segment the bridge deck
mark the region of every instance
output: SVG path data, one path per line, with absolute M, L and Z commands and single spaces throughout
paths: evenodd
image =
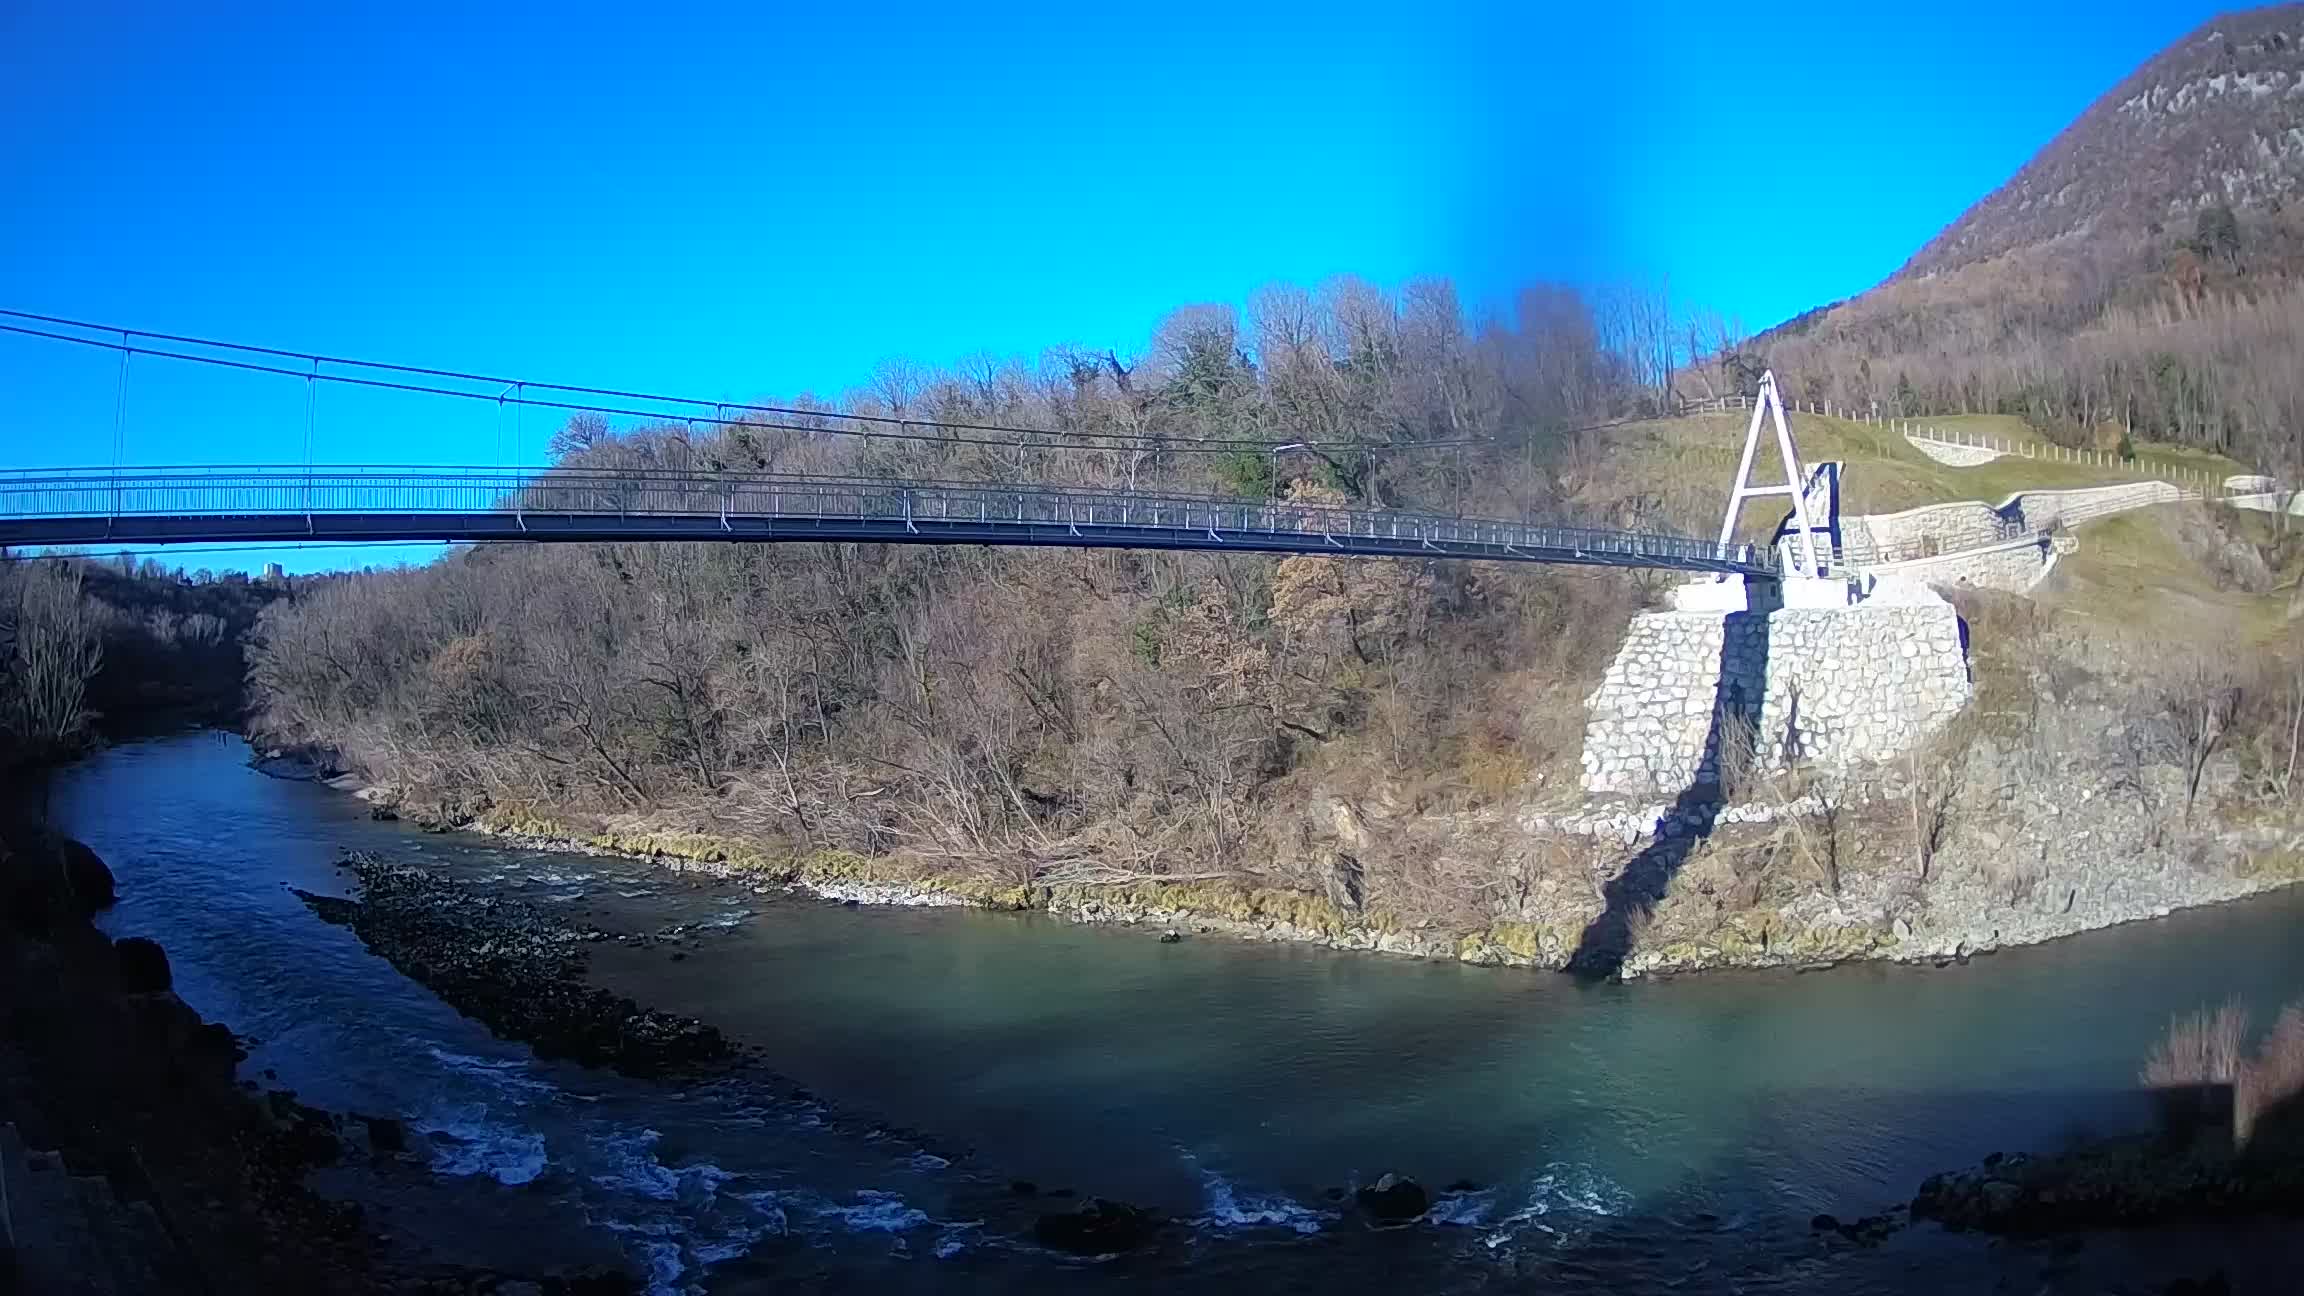
M 1004 485 L 584 469 L 527 472 L 442 468 L 66 470 L 0 473 L 0 545 L 88 545 L 253 541 L 833 541 L 1223 550 L 1611 565 L 1773 576 L 1776 557 L 1766 546 L 1716 543 L 1678 536 L 1293 503 Z

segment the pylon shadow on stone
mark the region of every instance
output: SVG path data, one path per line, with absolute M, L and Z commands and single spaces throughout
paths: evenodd
M 1726 749 L 1735 736 L 1752 743 L 1751 760 L 1767 759 L 1758 748 L 1769 663 L 1769 614 L 1781 607 L 1781 586 L 1750 582 L 1747 610 L 1725 615 L 1712 709 L 1695 779 L 1677 797 L 1649 843 L 1631 858 L 1620 873 L 1603 887 L 1604 910 L 1585 927 L 1567 970 L 1582 979 L 1609 979 L 1620 974 L 1637 934 L 1697 846 L 1713 833 L 1728 796 L 1722 784 L 1732 762 Z

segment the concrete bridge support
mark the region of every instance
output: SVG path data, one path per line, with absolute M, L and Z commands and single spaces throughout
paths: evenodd
M 1972 692 L 1961 623 L 1952 606 L 1923 586 L 1890 586 L 1851 606 L 1847 582 L 1793 578 L 1781 583 L 1705 582 L 1689 587 L 1673 609 L 1640 614 L 1588 705 L 1583 781 L 1588 792 L 1669 798 L 1721 780 L 1722 749 L 1748 740 L 1757 769 L 1781 771 L 1800 761 L 1835 767 L 1890 760 L 1925 739 L 1969 702 Z

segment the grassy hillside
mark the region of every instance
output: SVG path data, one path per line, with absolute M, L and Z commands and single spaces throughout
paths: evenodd
M 1803 461 L 1843 461 L 1843 511 L 1852 514 L 1886 513 L 1936 503 L 1976 499 L 1996 504 L 2018 491 L 2096 486 L 2144 480 L 2169 467 L 2208 473 L 2216 479 L 2245 469 L 2228 458 L 2180 447 L 2137 446 L 2138 465 L 2105 466 L 2009 456 L 1976 467 L 1952 467 L 1927 457 L 1891 428 L 1827 416 L 1793 415 L 1791 425 Z M 1747 415 L 1710 414 L 1629 424 L 1606 430 L 1568 485 L 1574 500 L 1604 512 L 1639 512 L 1625 502 L 1647 500 L 1676 527 L 1702 534 L 1715 528 L 1741 452 Z M 1964 416 L 1929 422 L 1932 426 L 2024 444 L 2047 445 L 2038 431 L 2018 418 L 1999 416 Z M 1755 505 L 1747 514 L 1746 536 L 1765 536 L 1781 511 Z M 1772 443 L 1764 443 L 1754 471 L 1756 481 L 1777 481 L 1781 472 Z

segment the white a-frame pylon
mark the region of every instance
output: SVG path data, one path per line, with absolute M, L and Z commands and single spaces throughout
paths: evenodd
M 1806 482 L 1772 371 L 1762 375 L 1736 477 L 1727 505 L 1719 542 L 1724 548 L 1732 541 L 1745 501 L 1759 496 L 1788 495 L 1792 501 L 1793 526 L 1798 540 L 1792 560 L 1798 576 L 1817 577 L 1821 570 L 1806 497 Z M 1764 418 L 1771 418 L 1786 480 L 1782 485 L 1753 485 L 1750 480 Z

